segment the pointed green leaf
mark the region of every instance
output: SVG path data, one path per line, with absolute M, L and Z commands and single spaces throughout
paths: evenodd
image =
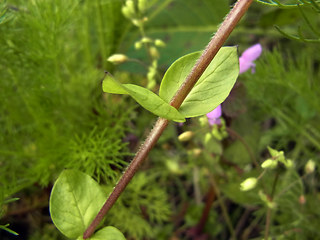
M 171 120 L 178 122 L 184 122 L 185 118 L 180 114 L 178 110 L 170 105 L 157 95 L 149 90 L 145 88 L 136 85 L 130 84 L 121 84 L 114 79 L 110 74 L 107 74 L 103 82 L 103 91 L 108 93 L 121 94 L 127 94 L 134 98 L 141 106 L 158 116 Z
M 237 51 L 237 47 L 222 47 L 215 57 L 184 101 L 178 111 L 186 118 L 200 116 L 206 114 L 214 109 L 226 99 L 235 83 L 237 77 L 239 73 L 239 67 Z M 195 52 L 182 57 L 173 63 L 167 71 L 162 81 L 159 94 L 161 98 L 168 102 L 169 102 L 186 78 L 197 60 L 201 54 L 201 52 Z
M 91 237 L 90 236 L 89 240 L 125 240 L 125 238 L 123 234 L 116 228 L 111 226 L 107 226 L 109 227 L 105 227 L 97 232 Z
M 81 172 L 72 170 L 64 170 L 55 183 L 52 190 L 50 198 L 50 212 L 52 220 L 55 225 L 63 234 L 69 238 L 73 238 L 75 239 L 81 236 L 99 211 L 103 204 L 106 198 L 106 194 L 102 190 L 100 186 L 89 176 Z

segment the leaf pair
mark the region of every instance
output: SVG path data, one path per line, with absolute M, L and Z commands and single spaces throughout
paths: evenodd
M 158 116 L 178 122 L 184 122 L 185 118 L 201 116 L 211 111 L 224 101 L 229 94 L 234 84 L 239 73 L 239 67 L 237 51 L 236 47 L 222 47 L 209 65 L 178 110 L 173 107 L 169 104 L 171 99 L 184 81 L 197 60 L 200 56 L 202 52 L 197 52 L 186 55 L 180 58 L 172 64 L 165 74 L 160 86 L 159 96 L 147 89 L 133 84 L 121 84 L 114 79 L 109 75 L 103 80 L 103 91 L 108 93 L 121 94 L 127 94 L 134 98 L 141 106 Z
M 62 233 L 69 238 L 74 239 L 83 239 L 82 236 L 85 231 L 99 211 L 106 199 L 106 195 L 98 183 L 94 181 L 91 177 L 81 172 L 73 170 L 64 170 L 55 183 L 50 196 L 50 212 L 52 220 L 55 225 L 60 231 Z M 100 230 L 90 237 L 89 240 L 125 240 L 125 238 L 119 230 L 113 227 L 109 226 Z

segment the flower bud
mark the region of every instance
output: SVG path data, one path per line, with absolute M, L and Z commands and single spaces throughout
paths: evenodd
M 123 9 L 121 9 L 124 16 L 129 19 L 133 19 L 134 18 L 136 14 L 135 12 L 134 1 L 132 0 L 127 0 L 126 3 L 126 5 L 121 8 Z
M 212 134 L 208 133 L 205 134 L 204 143 L 207 144 L 212 138 Z
M 258 181 L 257 178 L 251 177 L 252 178 L 248 178 L 240 184 L 240 190 L 243 191 L 248 191 L 252 189 L 256 186 Z
M 135 10 L 134 1 L 132 0 L 127 0 L 126 3 L 126 7 L 127 5 L 128 9 L 134 12 L 135 12 Z
M 206 116 L 203 116 L 198 119 L 199 121 L 200 126 L 203 127 L 207 126 L 208 124 L 208 120 Z
M 192 154 L 196 157 L 200 156 L 201 152 L 202 154 L 202 149 L 198 148 L 194 148 L 193 150 L 192 148 Z
M 194 135 L 195 134 L 191 131 L 188 131 L 184 132 L 178 136 L 178 140 L 181 142 L 185 142 L 191 140 Z
M 299 204 L 304 205 L 306 203 L 306 199 L 304 195 L 300 195 L 299 200 Z
M 143 13 L 147 8 L 148 6 L 147 2 L 149 1 L 147 0 L 138 0 L 138 5 L 139 11 Z
M 289 159 L 286 159 L 284 162 L 285 167 L 288 169 L 289 169 L 293 167 L 293 161 Z
M 153 40 L 147 37 L 143 37 L 141 40 L 142 43 L 151 43 L 152 41 Z
M 137 19 L 132 19 L 132 22 L 135 26 L 140 27 L 144 24 L 143 23 L 141 20 Z
M 305 164 L 305 169 L 304 169 L 306 174 L 310 174 L 314 172 L 316 166 L 315 162 L 311 159 L 309 160 L 308 161 L 306 165 Z
M 106 60 L 114 64 L 120 64 L 125 62 L 129 59 L 128 58 L 126 55 L 122 54 L 114 54 L 112 55 Z
M 155 43 L 155 46 L 160 47 L 165 47 L 166 45 L 162 40 L 158 39 L 156 39 L 154 43 Z
M 277 206 L 276 205 L 264 192 L 260 190 L 259 193 L 258 192 L 260 198 L 269 208 L 273 209 Z
M 270 159 L 265 160 L 262 164 L 261 167 L 265 169 L 273 169 L 277 167 L 278 163 L 276 160 Z
M 154 59 L 160 58 L 158 57 L 160 56 L 158 51 L 157 48 L 153 47 L 150 47 L 150 51 L 149 49 L 151 57 Z
M 181 169 L 181 168 L 177 162 L 172 160 L 167 160 L 165 163 L 168 170 L 172 173 L 178 175 L 180 175 L 184 172 Z
M 134 46 L 136 50 L 141 49 L 142 48 L 142 44 L 141 41 L 137 41 L 137 43 L 136 41 Z

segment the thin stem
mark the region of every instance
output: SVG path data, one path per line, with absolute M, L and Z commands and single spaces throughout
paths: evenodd
M 224 203 L 224 202 L 221 197 L 220 190 L 217 183 L 214 178 L 214 176 L 210 174 L 209 176 L 210 178 L 210 182 L 213 188 L 215 193 L 216 193 L 217 199 L 222 211 L 223 216 L 226 222 L 226 223 L 231 235 L 231 239 L 234 240 L 236 240 L 235 230 L 234 230 L 231 219 L 230 219 L 227 208 Z
M 271 223 L 271 217 L 272 209 L 269 207 L 268 207 L 266 219 L 265 230 L 265 234 L 264 239 L 267 240 L 269 236 L 269 232 Z M 275 192 L 276 186 L 277 185 L 280 173 L 278 172 L 277 172 L 273 183 L 272 190 L 270 197 L 270 201 L 273 201 L 274 196 Z
M 202 215 L 197 225 L 197 229 L 198 233 L 200 233 L 202 232 L 205 225 L 208 219 L 210 210 L 214 202 L 216 195 L 215 191 L 213 186 L 210 186 L 209 192 L 208 192 L 205 206 L 203 210 Z
M 238 0 L 231 11 L 227 16 L 214 36 L 211 40 L 206 48 L 186 79 L 173 98 L 170 103 L 174 108 L 179 108 L 186 97 L 198 80 L 228 37 L 249 7 L 253 0 Z M 113 205 L 132 178 L 150 151 L 154 146 L 168 124 L 168 120 L 159 118 L 146 140 L 130 164 L 103 206 L 93 221 L 84 233 L 83 238 L 86 239 L 92 235 L 95 229 L 108 211 Z
M 257 161 L 250 147 L 244 139 L 244 138 L 240 136 L 237 132 L 228 127 L 226 129 L 229 134 L 235 137 L 243 144 L 247 151 L 252 161 L 255 166 L 255 167 L 259 169 L 260 167 L 260 166 Z

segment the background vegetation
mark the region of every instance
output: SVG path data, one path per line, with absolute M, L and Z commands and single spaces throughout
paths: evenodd
M 121 9 L 125 2 L 120 0 L 67 1 L 59 0 L 9 0 L 1 3 L 0 20 L 0 224 L 17 232 L 19 236 L 0 229 L 0 239 L 65 239 L 52 224 L 48 210 L 48 200 L 52 184 L 63 169 L 78 169 L 92 176 L 110 191 L 155 120 L 153 116 L 139 107 L 129 97 L 106 94 L 102 94 L 101 85 L 104 70 L 111 72 L 122 81 L 146 86 L 152 81 L 156 81 L 149 87 L 156 91 L 164 72 L 177 57 L 198 50 L 202 50 L 234 1 L 208 0 L 149 0 L 145 12 L 139 12 L 141 19 L 148 18 L 140 28 L 122 14 Z M 115 226 L 130 239 L 229 239 L 231 235 L 237 239 L 261 239 L 266 229 L 270 228 L 270 236 L 276 239 L 320 239 L 318 228 L 320 222 L 319 197 L 319 171 L 320 129 L 319 125 L 320 91 L 319 4 L 307 2 L 301 7 L 254 4 L 229 39 L 226 45 L 238 45 L 240 54 L 249 46 L 259 42 L 263 47 L 263 54 L 256 63 L 256 74 L 248 72 L 239 76 L 236 86 L 222 107 L 227 128 L 217 130 L 204 123 L 202 118 L 192 119 L 182 126 L 172 122 L 139 172 L 106 218 L 106 224 Z M 249 176 L 257 177 L 263 170 L 258 166 L 270 156 L 267 146 L 284 152 L 295 164 L 290 170 L 283 167 L 265 172 L 256 189 L 242 193 L 238 185 Z M 161 39 L 167 46 L 155 48 L 158 55 L 150 54 L 150 47 L 138 49 L 136 43 L 145 38 Z M 144 62 L 145 66 L 133 60 L 116 66 L 106 60 L 113 53 L 122 53 L 131 58 Z M 188 129 L 196 134 L 190 142 L 179 142 L 177 136 Z M 286 33 L 287 37 L 275 29 L 274 24 Z M 151 68 L 158 70 L 150 77 Z M 282 1 L 287 5 L 297 1 Z

